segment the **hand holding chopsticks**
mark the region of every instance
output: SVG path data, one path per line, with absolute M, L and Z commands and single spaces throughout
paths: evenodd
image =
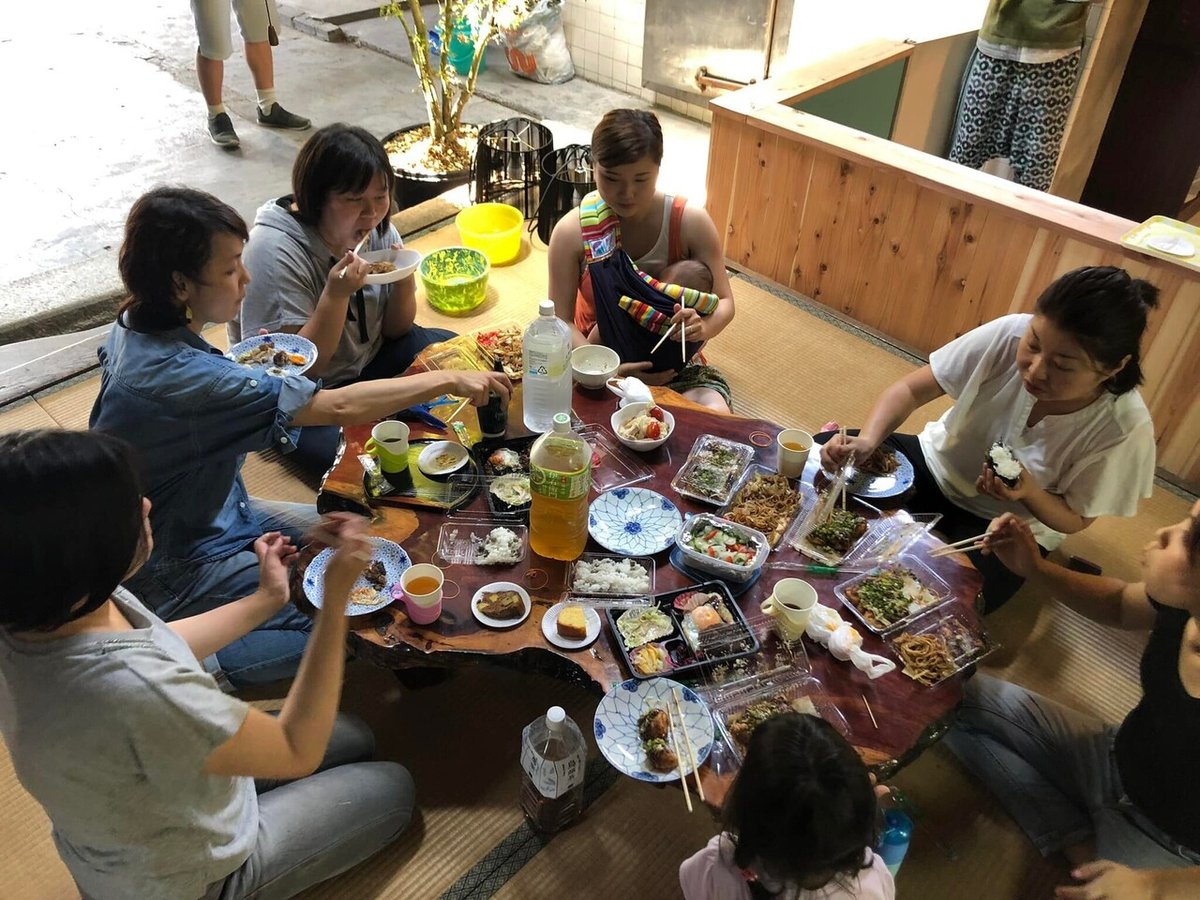
M 353 249 L 350 253 L 356 257 L 358 256 L 368 241 L 372 232 L 368 231 Z M 338 279 L 344 279 L 349 263 L 338 275 Z
M 673 333 L 678 322 L 673 322 L 660 338 L 651 351 L 651 355 L 658 350 L 661 346 Z

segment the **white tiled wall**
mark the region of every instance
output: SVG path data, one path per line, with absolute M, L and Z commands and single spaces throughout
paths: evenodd
M 587 80 L 617 89 L 698 120 L 709 122 L 712 116 L 702 104 L 687 103 L 642 87 L 642 64 L 645 0 L 564 0 L 562 10 L 564 28 L 577 74 Z

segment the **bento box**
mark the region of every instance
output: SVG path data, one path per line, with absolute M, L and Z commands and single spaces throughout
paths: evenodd
M 760 642 L 723 581 L 712 581 L 655 595 L 650 606 L 619 611 L 605 610 L 618 648 L 629 670 L 635 678 L 643 679 L 666 675 L 673 678 L 699 671 L 709 666 L 752 655 L 760 650 Z

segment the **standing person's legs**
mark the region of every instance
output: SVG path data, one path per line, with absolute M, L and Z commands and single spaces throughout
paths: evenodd
M 259 827 L 257 844 L 250 858 L 235 872 L 209 889 L 205 900 L 235 900 L 252 897 L 256 900 L 281 900 L 337 875 L 369 857 L 397 839 L 410 822 L 415 806 L 415 790 L 411 776 L 399 763 L 366 761 L 373 753 L 373 735 L 362 720 L 339 714 L 325 758 L 316 774 L 280 785 L 256 784 L 259 789 Z
M 244 52 L 256 89 L 258 110 L 256 119 L 260 125 L 291 130 L 305 130 L 312 125 L 309 119 L 288 112 L 276 101 L 272 50 L 269 40 L 269 28 L 278 21 L 278 12 L 274 0 L 233 0 L 233 7 L 244 43 Z
M 190 0 L 198 39 L 196 59 L 197 78 L 207 106 L 207 126 L 212 142 L 226 149 L 236 149 L 240 143 L 223 103 L 223 77 L 224 61 L 232 54 L 232 47 L 229 14 L 229 0 Z
M 1012 143 L 1012 163 L 1018 182 L 1034 189 L 1045 191 L 1050 189 L 1057 162 L 1061 142 L 1069 116 L 1077 80 L 1080 52 L 1061 59 L 1040 65 L 1020 64 L 1017 91 L 1019 98 Z
M 973 49 L 961 88 L 948 158 L 952 161 L 978 169 L 991 159 L 1008 155 L 1008 148 L 1010 127 L 1008 123 L 1008 97 L 1012 87 L 1011 71 L 1004 60 L 996 60 Z

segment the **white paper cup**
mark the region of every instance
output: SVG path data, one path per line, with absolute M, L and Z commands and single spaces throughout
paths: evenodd
M 807 462 L 813 443 L 813 436 L 805 431 L 798 429 L 786 429 L 781 431 L 776 440 L 776 444 L 778 455 L 778 472 L 788 478 L 799 478 Z

